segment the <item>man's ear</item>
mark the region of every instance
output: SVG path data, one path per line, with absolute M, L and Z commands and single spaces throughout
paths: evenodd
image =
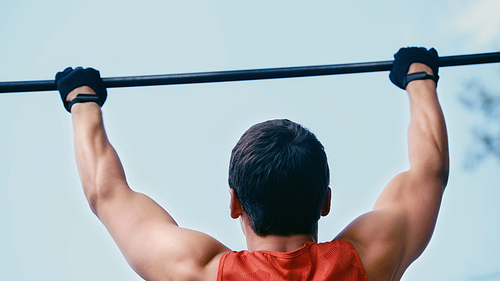
M 231 187 L 229 191 L 230 193 L 230 214 L 233 219 L 235 219 L 239 218 L 242 214 L 242 207 L 234 189 L 232 188 Z
M 325 216 L 329 214 L 331 206 L 331 189 L 329 186 L 326 194 L 325 197 L 325 198 L 321 211 L 321 216 Z

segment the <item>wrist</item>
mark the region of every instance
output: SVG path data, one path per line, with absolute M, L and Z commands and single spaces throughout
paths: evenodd
M 95 91 L 90 87 L 88 86 L 82 86 L 74 89 L 66 96 L 66 101 L 68 102 L 73 100 L 79 94 L 91 94 L 96 95 Z
M 417 62 L 413 63 L 412 63 L 409 68 L 407 74 L 409 74 L 419 72 L 425 72 L 430 75 L 433 75 L 434 77 L 434 74 L 431 68 L 425 64 Z
M 86 102 L 84 103 L 76 103 L 72 105 L 71 109 L 71 113 L 73 116 L 78 115 L 92 113 L 99 113 L 101 112 L 101 108 L 97 103 L 93 102 Z
M 425 79 L 420 79 L 412 80 L 406 85 L 406 89 L 409 93 L 413 91 L 417 88 L 431 88 L 435 90 L 437 86 L 436 80 L 424 78 Z M 407 74 L 413 74 L 420 73 L 424 72 L 431 76 L 435 76 L 431 68 L 425 64 L 417 62 L 411 64 L 408 70 Z
M 414 80 L 408 83 L 406 87 L 406 91 L 410 94 L 415 92 L 419 92 L 423 91 L 428 92 L 436 92 L 436 88 L 437 86 L 435 81 L 431 79 L 426 79 L 424 80 Z

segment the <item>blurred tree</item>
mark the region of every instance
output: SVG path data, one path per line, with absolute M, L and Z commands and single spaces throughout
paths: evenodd
M 475 80 L 470 82 L 466 85 L 468 96 L 463 95 L 459 97 L 461 103 L 468 109 L 473 112 L 482 116 L 480 124 L 474 126 L 471 130 L 474 140 L 473 145 L 468 153 L 464 164 L 467 169 L 472 169 L 476 168 L 488 157 L 494 157 L 500 162 L 500 92 L 495 94 L 495 91 L 487 89 Z

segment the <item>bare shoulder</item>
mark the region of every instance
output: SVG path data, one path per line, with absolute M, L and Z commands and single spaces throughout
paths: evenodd
M 369 280 L 399 280 L 409 265 L 420 256 L 430 240 L 436 221 L 442 194 L 435 182 L 424 178 L 413 172 L 404 172 L 393 178 L 386 187 L 378 199 L 373 210 L 360 216 L 353 221 L 339 234 L 337 238 L 351 242 L 357 251 L 368 275 Z
M 198 280 L 202 281 L 207 280 L 217 280 L 219 265 L 221 259 L 223 255 L 232 251 L 216 239 L 202 232 L 187 230 L 184 234 L 186 235 L 185 238 L 190 240 L 190 242 L 180 243 L 184 246 L 188 248 L 183 251 L 188 254 L 185 256 L 186 262 L 180 262 L 186 266 L 184 273 L 186 273 L 185 280 Z M 192 273 L 196 273 L 193 277 Z
M 165 240 L 157 244 L 158 248 L 149 252 L 151 258 L 157 262 L 147 262 L 147 265 L 132 266 L 141 276 L 147 280 L 198 280 L 202 281 L 207 280 L 217 280 L 218 269 L 220 260 L 225 253 L 231 250 L 214 238 L 204 233 L 188 229 L 178 228 L 174 231 L 180 236 L 173 241 Z
M 214 257 L 206 266 L 204 270 L 204 275 L 202 280 L 211 280 L 216 281 L 218 276 L 219 269 L 219 265 L 223 255 L 227 253 L 228 252 L 223 252 Z
M 152 199 L 143 194 L 134 192 L 127 188 L 123 188 L 108 196 L 109 198 L 101 200 L 96 209 L 98 217 L 106 227 L 130 265 L 141 277 L 147 280 L 216 280 L 217 266 L 222 254 L 231 250 L 210 235 L 197 231 L 180 227 L 166 211 Z
M 400 278 L 394 279 L 396 273 L 401 266 L 401 262 L 404 256 L 403 244 L 404 228 L 405 221 L 401 214 L 391 212 L 387 210 L 380 209 L 369 212 L 358 217 L 345 228 L 336 238 L 348 241 L 353 244 L 360 257 L 369 280 L 397 280 Z

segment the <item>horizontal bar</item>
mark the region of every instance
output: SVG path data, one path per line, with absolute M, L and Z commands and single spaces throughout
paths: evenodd
M 240 70 L 174 74 L 115 77 L 103 78 L 106 88 L 181 84 L 221 82 L 284 78 L 302 77 L 328 75 L 372 72 L 387 71 L 392 69 L 393 61 L 377 61 L 371 62 L 309 66 Z M 462 55 L 450 56 L 444 56 L 439 58 L 440 67 L 490 63 L 500 62 L 500 52 L 495 52 L 491 53 L 486 53 Z M 36 81 L 26 81 L 0 82 L 0 93 L 24 92 L 37 91 L 48 91 L 57 90 L 54 80 L 38 80 Z

